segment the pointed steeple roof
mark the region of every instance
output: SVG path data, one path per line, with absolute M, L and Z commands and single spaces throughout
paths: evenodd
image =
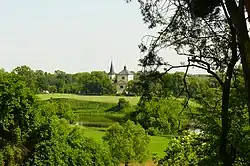
M 111 63 L 110 70 L 108 74 L 111 75 L 112 75 L 116 74 L 114 69 L 113 62 L 112 60 Z

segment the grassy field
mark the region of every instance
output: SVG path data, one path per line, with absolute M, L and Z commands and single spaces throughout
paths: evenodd
M 136 105 L 138 103 L 139 99 L 139 97 L 117 96 L 87 96 L 83 95 L 67 94 L 58 94 L 54 93 L 56 94 L 40 94 L 36 95 L 41 99 L 43 100 L 47 100 L 51 98 L 68 98 L 77 100 L 88 101 L 98 102 L 107 103 L 117 103 L 119 100 L 119 98 L 124 98 L 132 105 Z
M 170 139 L 171 138 L 166 137 L 154 136 L 150 136 L 150 141 L 149 148 L 152 154 L 156 153 L 159 157 L 163 157 L 164 155 L 164 151 L 166 148 Z M 85 132 L 86 136 L 90 137 L 99 142 L 102 142 L 102 138 L 106 132 L 101 129 L 95 128 L 85 128 Z
M 116 97 L 117 101 L 120 100 L 118 96 L 82 96 L 67 94 L 54 94 L 50 95 L 38 95 L 42 102 L 46 102 L 46 100 L 51 99 L 52 97 L 53 101 L 69 105 L 76 115 L 76 121 L 78 121 L 80 125 L 91 127 L 104 127 L 104 128 L 108 127 L 114 123 L 116 122 L 120 122 L 123 118 L 124 116 L 124 112 L 120 110 L 117 103 L 113 103 L 110 101 L 114 101 L 115 97 Z M 126 98 L 127 100 L 134 101 L 134 106 L 131 107 L 135 107 L 135 100 L 131 100 L 131 98 L 127 97 Z M 109 100 L 109 97 L 113 98 Z M 90 97 L 90 99 L 87 98 Z M 100 100 L 103 99 L 103 101 Z

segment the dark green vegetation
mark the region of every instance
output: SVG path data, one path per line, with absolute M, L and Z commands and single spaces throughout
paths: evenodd
M 84 131 L 79 127 L 72 127 L 69 123 L 74 121 L 74 115 L 67 105 L 68 104 L 54 103 L 55 102 L 40 103 L 31 91 L 26 87 L 24 82 L 20 81 L 19 78 L 12 74 L 6 73 L 1 73 L 0 78 L 0 108 L 1 112 L 0 121 L 0 157 L 2 165 L 14 166 L 15 165 L 91 165 L 113 165 L 112 157 L 107 147 L 103 144 L 98 143 L 84 135 Z
M 166 152 L 166 157 L 159 163 L 166 165 L 208 165 L 222 165 L 226 166 L 241 165 L 249 165 L 250 153 L 249 138 L 250 132 L 250 44 L 249 25 L 250 4 L 248 0 L 157 0 L 139 0 L 140 8 L 144 22 L 148 24 L 148 28 L 156 28 L 158 32 L 156 36 L 149 35 L 145 37 L 140 46 L 141 51 L 146 55 L 140 60 L 145 72 L 145 80 L 151 78 L 152 82 L 157 83 L 156 78 L 161 78 L 162 73 L 156 71 L 160 68 L 164 68 L 166 73 L 175 68 L 185 68 L 187 73 L 190 68 L 195 67 L 203 70 L 210 74 L 213 78 L 208 85 L 212 83 L 213 87 L 206 88 L 205 91 L 198 95 L 192 93 L 188 84 L 187 74 L 183 76 L 184 96 L 189 100 L 193 97 L 200 106 L 195 112 L 189 115 L 193 122 L 194 127 L 201 129 L 202 133 L 195 135 L 190 134 L 186 137 L 181 135 L 171 143 Z M 165 47 L 169 47 L 176 50 L 178 55 L 185 56 L 188 61 L 175 66 L 168 63 L 158 54 Z M 147 90 L 143 93 L 142 104 L 156 96 L 161 97 L 165 95 L 164 91 L 157 91 L 156 86 L 150 87 L 149 81 L 145 81 L 144 86 Z
M 14 69 L 11 73 L 12 73 L 18 76 L 20 80 L 24 81 L 27 87 L 29 87 L 33 92 L 38 93 L 53 93 L 52 98 L 55 93 L 60 93 L 60 99 L 61 97 L 61 93 L 89 95 L 115 95 L 116 91 L 114 85 L 108 77 L 107 73 L 98 71 L 94 71 L 90 73 L 85 72 L 73 74 L 66 73 L 62 71 L 57 70 L 53 73 L 49 73 L 38 70 L 33 70 L 27 66 L 19 66 Z M 184 73 L 179 73 L 177 72 L 172 74 L 168 73 L 164 74 L 161 78 L 156 84 L 152 84 L 147 87 L 153 90 L 158 91 L 158 93 L 166 94 L 175 96 L 179 95 L 180 91 L 184 86 L 183 81 L 183 77 Z M 134 74 L 135 80 L 129 82 L 126 90 L 130 95 L 141 96 L 146 88 L 143 82 L 145 81 L 143 72 L 138 72 Z M 192 96 L 200 95 L 200 86 L 207 86 L 207 84 L 203 82 L 208 79 L 209 76 L 203 75 L 189 75 L 189 78 L 187 82 L 190 86 L 190 92 Z M 90 100 L 91 97 L 87 96 L 86 99 Z M 164 89 L 160 88 L 164 86 Z M 98 101 L 102 102 L 102 99 Z M 93 100 L 96 101 L 96 98 Z
M 172 96 L 167 99 L 159 98 L 155 98 L 149 101 L 144 102 L 144 103 L 135 110 L 128 113 L 127 112 L 126 118 L 138 123 L 142 125 L 145 130 L 151 135 L 164 135 L 168 134 L 175 135 L 179 132 L 183 130 L 188 129 L 191 123 L 192 123 L 191 118 L 189 118 L 189 114 L 194 114 L 198 106 L 196 103 L 191 101 L 187 104 L 186 108 L 184 108 L 185 100 L 179 100 L 181 99 L 175 100 Z
M 101 137 L 109 126 L 113 125 L 118 122 L 122 124 L 128 120 L 131 120 L 144 127 L 143 133 L 153 135 L 175 135 L 186 127 L 190 122 L 188 117 L 184 118 L 179 115 L 186 101 L 182 99 L 175 100 L 175 95 L 177 96 L 177 90 L 175 88 L 183 87 L 181 80 L 176 79 L 170 83 L 169 81 L 161 82 L 155 86 L 151 84 L 149 89 L 144 89 L 153 95 L 146 99 L 142 98 L 137 106 L 136 104 L 140 99 L 137 97 L 108 96 L 87 96 L 68 94 L 41 94 L 37 96 L 41 99 L 37 100 L 33 95 L 34 101 L 31 105 L 31 114 L 27 117 L 33 117 L 34 121 L 28 124 L 34 124 L 34 127 L 29 127 L 29 133 L 24 132 L 27 136 L 22 143 L 16 143 L 18 148 L 16 149 L 20 154 L 9 150 L 13 148 L 6 145 L 2 154 L 5 165 L 21 164 L 34 165 L 32 164 L 43 165 L 51 165 L 55 163 L 62 165 L 74 164 L 79 165 L 79 162 L 86 162 L 86 165 L 91 165 L 91 162 L 96 162 L 100 165 L 105 165 L 104 159 L 111 164 L 117 164 L 118 159 L 111 153 L 109 153 L 109 148 L 103 142 Z M 149 148 L 152 156 L 153 153 L 162 158 L 164 150 L 171 136 L 166 137 L 150 136 Z M 28 90 L 35 90 L 31 87 L 25 88 L 30 85 L 19 74 L 3 72 L 1 74 L 14 79 L 21 83 L 24 88 Z M 83 152 L 77 150 L 71 142 L 73 136 L 76 142 L 81 139 L 84 143 L 78 146 L 79 149 L 83 149 Z M 162 76 L 166 81 L 168 76 L 172 79 L 181 77 L 184 73 L 176 73 Z M 86 154 L 91 151 L 94 153 L 81 161 L 77 160 L 85 156 L 79 156 L 83 153 Z M 163 99 L 158 98 L 153 94 L 163 92 L 167 98 Z M 196 107 L 195 102 L 188 105 L 191 112 L 195 112 Z M 143 162 L 142 158 L 134 158 L 124 162 Z M 190 78 L 208 80 L 211 78 L 190 75 Z M 143 88 L 143 81 L 140 77 L 135 85 Z M 75 124 L 87 127 L 95 127 L 94 130 L 81 127 L 75 127 Z M 93 161 L 92 156 L 100 156 L 100 161 Z M 126 155 L 133 156 L 134 151 L 129 151 Z M 99 153 L 106 154 L 107 159 L 102 157 Z M 183 92 L 178 95 L 183 97 L 187 94 Z M 16 94 L 16 98 L 19 99 L 19 95 L 13 91 L 13 94 Z M 21 159 L 17 160 L 14 156 L 20 156 Z M 197 86 L 193 86 L 198 94 Z M 137 140 L 139 146 L 139 141 L 143 141 L 143 139 Z M 7 155 L 13 155 L 12 159 Z M 18 101 L 15 105 L 21 104 Z M 125 136 L 121 138 L 128 139 Z M 136 156 L 140 156 L 139 152 Z M 88 145 L 93 143 L 93 146 Z M 15 81 L 13 85 L 15 88 Z M 71 155 L 76 153 L 78 155 Z M 7 163 L 11 161 L 14 163 Z
M 22 66 L 15 68 L 12 72 L 16 74 L 20 77 L 20 80 L 23 80 L 29 88 L 30 87 L 35 93 L 41 93 L 45 91 L 49 91 L 51 93 L 62 93 L 85 94 L 90 94 L 94 95 L 103 94 L 115 94 L 115 88 L 108 77 L 108 75 L 104 72 L 95 71 L 90 73 L 84 72 L 83 73 L 69 74 L 59 70 L 56 70 L 53 74 L 45 72 L 39 70 L 33 71 L 30 67 L 26 66 Z
M 214 165 L 235 166 L 250 165 L 250 39 L 248 27 L 250 2 L 246 0 L 150 0 L 139 0 L 141 13 L 145 22 L 149 24 L 149 28 L 157 27 L 160 32 L 155 36 L 145 36 L 147 43 L 143 42 L 140 46 L 141 51 L 147 55 L 139 61 L 144 70 L 137 75 L 139 79 L 129 83 L 128 89 L 133 94 L 143 96 L 135 109 L 127 110 L 126 101 L 122 100 L 114 108 L 120 108 L 113 110 L 125 114 L 125 118 L 118 118 L 121 124 L 113 127 L 108 131 L 115 135 L 109 138 L 114 140 L 109 143 L 107 138 L 108 148 L 104 143 L 99 146 L 87 146 L 90 140 L 86 138 L 82 139 L 82 133 L 68 128 L 70 122 L 74 121 L 73 115 L 65 104 L 56 103 L 48 113 L 32 98 L 30 94 L 20 82 L 8 76 L 2 84 L 1 109 L 2 113 L 1 120 L 1 146 L 0 159 L 4 160 L 7 165 L 30 164 L 36 163 L 41 165 L 54 163 L 62 165 L 79 165 L 93 165 L 93 161 L 100 165 L 111 165 L 116 159 L 126 163 L 130 160 L 123 156 L 130 156 L 134 159 L 140 161 L 140 158 L 134 158 L 134 150 L 132 146 L 134 140 L 138 141 L 138 146 L 143 144 L 143 139 L 136 139 L 130 130 L 124 130 L 124 122 L 128 119 L 140 124 L 150 134 L 175 134 L 176 138 L 172 139 L 166 149 L 164 158 L 158 161 L 159 165 Z M 54 77 L 48 84 L 42 79 L 35 83 L 34 80 L 39 80 L 32 73 L 18 68 L 14 73 L 32 90 L 39 92 L 43 90 L 48 90 L 52 92 L 92 94 L 113 94 L 113 88 L 108 86 L 107 76 L 96 74 L 84 75 L 83 79 L 70 79 L 69 75 L 60 71 L 50 75 Z M 176 66 L 171 65 L 164 61 L 158 54 L 161 49 L 169 46 L 176 50 L 177 54 L 187 57 L 187 62 Z M 203 77 L 188 75 L 189 67 L 195 67 L 205 70 L 210 75 Z M 186 73 L 180 73 L 168 74 L 170 70 L 175 68 L 186 68 Z M 193 128 L 201 130 L 201 133 L 195 134 L 184 130 Z M 129 141 L 122 140 L 130 134 L 130 142 L 128 146 L 121 146 Z M 178 101 L 173 108 L 167 99 Z M 125 148 L 126 154 L 122 154 L 116 147 Z M 191 108 L 190 101 L 197 103 L 197 107 Z M 164 69 L 164 73 L 158 72 L 158 68 Z M 102 111 L 101 115 L 106 115 L 107 111 Z M 82 156 L 82 149 L 86 150 Z M 70 156 L 72 152 L 76 156 Z M 70 135 L 74 139 L 69 139 Z M 105 154 L 106 158 L 101 154 Z
M 118 164 L 121 163 L 125 163 L 125 166 L 128 166 L 129 163 L 137 162 L 142 163 L 146 161 L 149 157 L 149 152 L 148 145 L 150 140 L 149 136 L 145 133 L 144 129 L 139 125 L 135 125 L 132 121 L 128 121 L 121 125 L 117 123 L 109 128 L 108 129 L 104 137 L 103 138 L 104 140 L 109 146 L 110 151 L 115 160 Z
M 111 125 L 117 122 L 121 122 L 125 121 L 124 117 L 127 113 L 131 112 L 136 109 L 135 105 L 136 101 L 138 102 L 140 98 L 130 97 L 106 96 L 79 96 L 68 94 L 57 94 L 53 95 L 49 94 L 41 94 L 43 95 L 38 95 L 40 99 L 47 101 L 42 101 L 45 102 L 53 101 L 64 105 L 70 105 L 74 113 L 75 111 L 75 120 L 78 121 L 78 124 L 83 125 L 85 135 L 90 137 L 98 141 L 98 142 L 102 142 L 102 137 L 105 133 L 106 129 Z M 150 152 L 159 155 L 157 156 L 163 157 L 165 149 L 170 138 L 166 137 L 156 136 L 151 136 L 149 146 Z M 50 97 L 54 97 L 50 100 L 48 100 Z M 125 108 L 122 106 L 126 106 Z

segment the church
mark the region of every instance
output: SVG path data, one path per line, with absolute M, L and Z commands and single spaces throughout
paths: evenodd
M 126 93 L 126 90 L 125 92 L 128 82 L 134 79 L 134 74 L 130 71 L 128 70 L 126 66 L 124 66 L 123 70 L 118 73 L 115 73 L 114 66 L 113 67 L 113 63 L 111 60 L 110 70 L 108 74 L 109 78 L 109 79 L 113 80 L 114 84 L 116 85 L 117 93 Z

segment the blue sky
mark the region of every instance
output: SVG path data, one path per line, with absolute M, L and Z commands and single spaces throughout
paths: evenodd
M 45 71 L 52 72 L 57 69 L 72 73 L 84 71 L 101 70 L 108 70 L 112 58 L 117 72 L 126 64 L 130 70 L 139 70 L 138 64 L 138 60 L 141 56 L 138 47 L 143 36 L 149 32 L 141 17 L 138 4 L 136 2 L 127 4 L 122 0 L 62 0 L 6 0 L 0 2 L 0 68 L 4 68 L 8 71 L 20 65 L 28 65 L 34 69 L 41 69 Z M 177 57 L 174 51 L 166 51 L 167 56 L 166 60 L 176 64 L 185 59 Z

